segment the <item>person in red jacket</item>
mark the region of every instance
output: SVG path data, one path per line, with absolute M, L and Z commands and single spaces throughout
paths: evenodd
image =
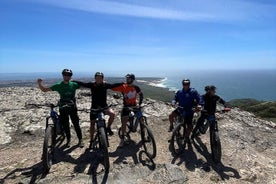
M 139 106 L 142 104 L 143 98 L 143 94 L 141 90 L 138 86 L 134 85 L 133 83 L 135 79 L 135 75 L 133 74 L 128 74 L 124 77 L 126 77 L 126 82 L 115 88 L 112 88 L 113 91 L 121 92 L 123 96 L 123 109 L 121 115 L 122 131 L 122 135 L 119 147 L 123 147 L 125 143 L 125 138 L 124 140 L 126 130 L 126 126 L 128 121 L 129 109 L 128 111 L 127 107 L 134 106 Z M 139 94 L 139 101 L 137 105 L 137 97 Z

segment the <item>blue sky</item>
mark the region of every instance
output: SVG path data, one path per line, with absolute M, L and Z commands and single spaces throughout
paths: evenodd
M 107 72 L 139 72 L 146 75 L 150 73 L 160 73 L 164 71 L 214 69 L 276 69 L 276 0 L 229 0 L 225 1 L 215 0 L 124 0 L 0 0 L 0 73 L 35 72 L 57 72 L 64 68 L 70 68 L 78 72 L 102 71 Z

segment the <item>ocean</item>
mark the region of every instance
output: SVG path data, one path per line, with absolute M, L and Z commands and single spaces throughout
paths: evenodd
M 171 73 L 167 73 L 163 80 L 162 79 L 157 86 L 169 88 L 172 92 L 182 88 L 182 83 L 181 83 L 184 78 L 189 78 L 191 81 L 191 87 L 195 88 L 200 94 L 204 94 L 204 87 L 207 85 L 215 85 L 217 88 L 217 94 L 227 101 L 234 99 L 252 98 L 254 99 L 268 101 L 276 101 L 276 70 L 249 71 L 187 71 Z
M 252 98 L 254 99 L 268 101 L 276 101 L 276 70 L 244 71 L 246 70 L 230 71 L 185 71 L 181 71 L 163 72 L 157 75 L 151 77 L 157 77 L 163 79 L 154 84 L 156 86 L 167 88 L 172 91 L 175 91 L 182 88 L 182 84 L 181 83 L 183 78 L 189 78 L 191 81 L 191 87 L 195 88 L 200 94 L 204 94 L 204 87 L 207 85 L 215 85 L 217 88 L 217 94 L 227 101 L 234 99 Z M 61 74 L 57 73 L 37 73 L 15 74 L 6 74 L 0 73 L 0 87 L 13 86 L 36 85 L 35 81 L 39 77 L 41 77 L 48 80 L 48 84 L 61 79 L 62 78 L 57 78 Z M 90 80 L 92 77 L 91 73 L 79 73 L 78 75 L 74 75 L 75 79 L 81 78 L 82 79 L 86 78 Z M 142 77 L 138 73 L 137 78 Z M 113 76 L 109 76 L 109 78 Z

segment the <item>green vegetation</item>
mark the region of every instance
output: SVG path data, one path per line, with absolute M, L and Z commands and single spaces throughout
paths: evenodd
M 138 85 L 142 90 L 145 98 L 149 98 L 165 102 L 171 102 L 175 94 L 174 92 L 170 91 L 166 88 L 156 87 L 148 85 L 144 83 L 139 83 Z
M 243 110 L 248 111 L 253 113 L 257 116 L 262 118 L 276 122 L 276 101 L 260 101 L 253 99 L 235 99 L 237 100 L 232 100 L 228 103 L 233 107 L 237 107 Z

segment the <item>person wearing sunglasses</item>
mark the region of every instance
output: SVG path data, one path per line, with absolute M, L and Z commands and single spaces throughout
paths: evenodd
M 186 135 L 187 135 L 186 139 L 187 141 L 189 140 L 189 136 L 193 128 L 192 121 L 194 112 L 193 108 L 198 105 L 200 101 L 200 96 L 196 89 L 190 87 L 191 82 L 190 81 L 189 79 L 184 79 L 182 80 L 182 84 L 183 88 L 181 90 L 177 91 L 175 96 L 173 100 L 172 99 L 172 104 L 174 107 L 177 103 L 180 107 L 175 109 L 169 116 L 169 120 L 170 124 L 168 132 L 169 131 L 170 133 L 174 129 L 173 124 L 175 118 L 181 114 L 181 112 L 185 111 L 185 122 L 187 123 L 188 127 L 186 131 Z
M 78 144 L 79 148 L 84 146 L 82 138 L 82 134 L 81 129 L 79 123 L 79 117 L 77 111 L 76 100 L 75 96 L 76 92 L 76 90 L 80 88 L 80 85 L 75 82 L 70 81 L 73 74 L 72 70 L 70 69 L 65 69 L 62 71 L 63 81 L 57 83 L 49 87 L 44 86 L 42 83 L 43 80 L 39 78 L 37 81 L 39 87 L 41 91 L 45 92 L 52 91 L 56 91 L 59 93 L 60 97 L 59 103 L 60 121 L 62 125 L 66 135 L 67 141 L 66 146 L 70 148 L 71 135 L 70 131 L 69 116 L 74 127 L 79 140 Z

